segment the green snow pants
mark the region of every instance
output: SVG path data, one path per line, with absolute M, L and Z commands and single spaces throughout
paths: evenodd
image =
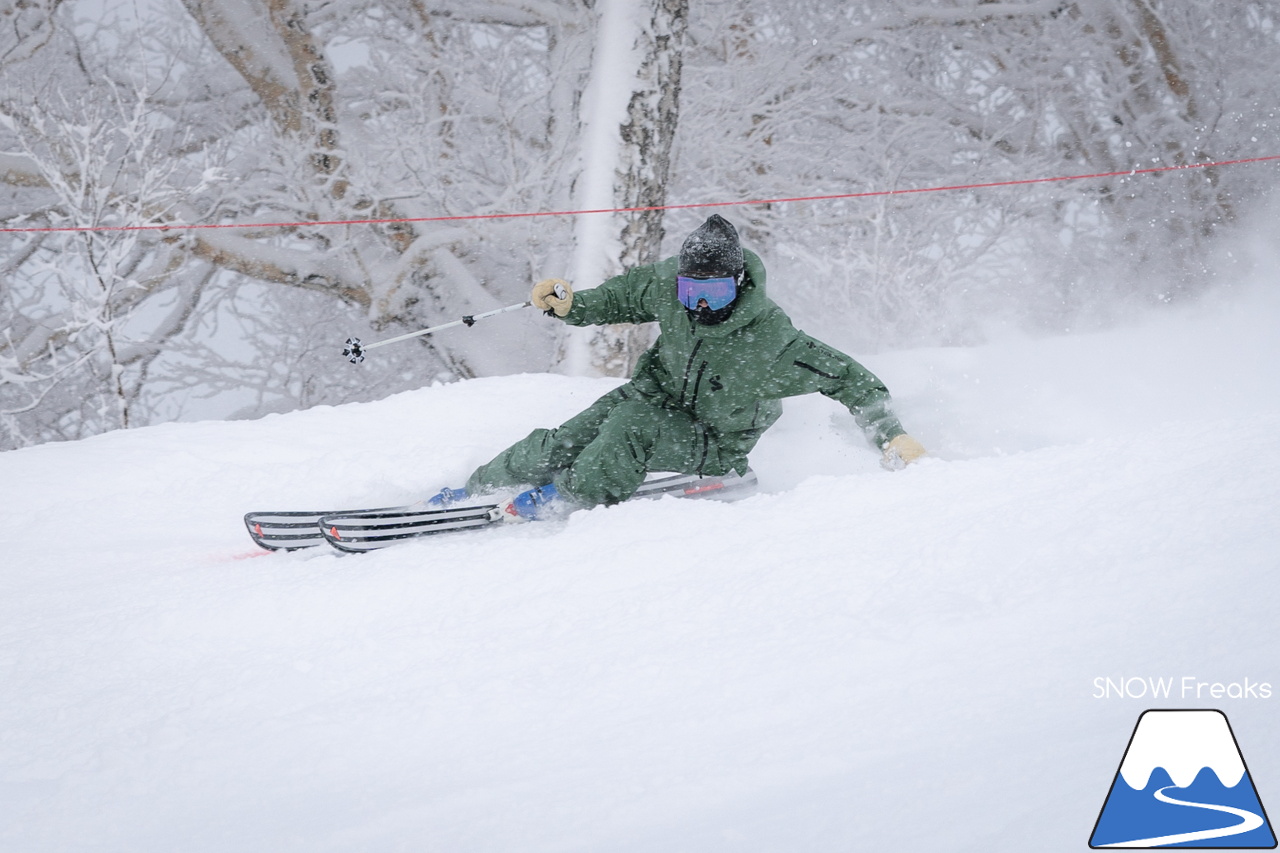
M 465 486 L 472 495 L 515 486 L 540 486 L 553 481 L 560 492 L 583 506 L 618 503 L 630 497 L 644 480 L 647 472 L 656 471 L 721 476 L 733 468 L 746 468 L 746 458 L 722 460 L 719 445 L 706 427 L 686 412 L 659 407 L 641 397 L 627 384 L 601 397 L 587 409 L 554 430 L 538 429 L 472 473 Z

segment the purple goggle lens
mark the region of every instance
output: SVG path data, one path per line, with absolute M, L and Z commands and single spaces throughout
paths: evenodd
M 696 310 L 700 300 L 705 300 L 710 310 L 718 310 L 727 306 L 736 298 L 737 284 L 737 277 L 698 278 L 687 276 L 677 276 L 678 296 L 681 303 L 690 310 Z

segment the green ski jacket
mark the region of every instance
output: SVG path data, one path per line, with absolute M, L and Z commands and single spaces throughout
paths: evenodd
M 593 289 L 576 292 L 565 322 L 575 325 L 658 322 L 661 333 L 654 345 L 640 357 L 628 387 L 657 407 L 680 409 L 704 424 L 721 449 L 722 458 L 745 470 L 746 456 L 764 431 L 781 416 L 781 398 L 818 392 L 845 405 L 861 428 L 879 448 L 904 431 L 890 407 L 890 393 L 881 381 L 855 360 L 796 329 L 787 315 L 765 295 L 765 269 L 759 257 L 744 249 L 746 272 L 732 315 L 719 325 L 699 325 L 679 301 L 677 294 L 678 257 L 631 269 Z

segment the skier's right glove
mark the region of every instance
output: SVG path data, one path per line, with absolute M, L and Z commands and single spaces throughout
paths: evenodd
M 534 306 L 548 314 L 563 318 L 568 314 L 572 305 L 573 293 L 571 285 L 566 281 L 556 278 L 550 278 L 539 282 L 534 285 L 531 296 L 531 301 Z

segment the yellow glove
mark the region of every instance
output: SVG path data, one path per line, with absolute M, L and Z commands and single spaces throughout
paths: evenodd
M 562 279 L 551 278 L 540 281 L 534 285 L 531 296 L 531 301 L 534 306 L 548 314 L 553 314 L 562 318 L 568 314 L 572 305 L 573 293 L 571 285 Z
M 925 449 L 917 440 L 906 434 L 900 434 L 888 442 L 884 447 L 884 454 L 881 461 L 881 465 L 888 470 L 900 470 L 909 464 L 928 454 Z

